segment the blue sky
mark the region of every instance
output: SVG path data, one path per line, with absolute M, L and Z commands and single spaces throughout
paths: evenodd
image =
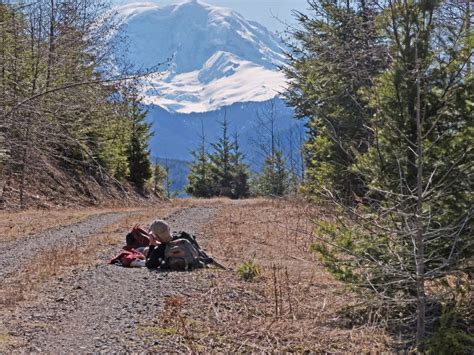
M 294 19 L 291 13 L 293 9 L 303 12 L 308 8 L 307 1 L 305 0 L 201 0 L 199 1 L 214 5 L 232 8 L 241 14 L 247 19 L 256 21 L 267 27 L 270 31 L 282 31 L 286 27 L 280 21 L 291 23 L 294 23 Z M 148 2 L 153 2 L 164 5 L 183 2 L 180 0 L 142 0 Z M 113 3 L 120 4 L 131 3 L 141 1 L 139 0 L 112 0 Z

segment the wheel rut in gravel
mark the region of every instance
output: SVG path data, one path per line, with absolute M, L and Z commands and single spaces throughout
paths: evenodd
M 106 262 L 119 251 L 116 247 L 108 246 L 99 252 L 102 263 L 81 269 L 47 283 L 40 289 L 41 301 L 12 310 L 3 317 L 3 327 L 8 330 L 8 335 L 18 342 L 13 350 L 24 352 L 111 352 L 124 351 L 128 352 L 157 351 L 173 351 L 172 345 L 162 344 L 159 335 L 145 341 L 142 337 L 143 330 L 154 326 L 163 310 L 166 298 L 179 295 L 189 295 L 202 290 L 203 281 L 213 277 L 213 273 L 207 270 L 198 270 L 191 272 L 168 272 L 150 271 L 145 268 L 138 269 L 117 267 Z M 216 207 L 201 207 L 182 208 L 167 218 L 173 230 L 184 230 L 197 234 L 199 243 L 206 245 L 205 236 L 199 233 L 199 227 L 209 221 L 216 211 Z M 85 234 L 90 235 L 94 230 L 119 219 L 122 215 L 115 214 L 95 217 L 77 225 L 71 234 L 79 238 Z M 70 227 L 57 231 L 53 231 L 51 236 L 33 240 L 44 247 L 59 240 Z M 142 224 L 148 224 L 152 221 L 136 221 Z M 123 230 L 123 238 L 127 230 Z

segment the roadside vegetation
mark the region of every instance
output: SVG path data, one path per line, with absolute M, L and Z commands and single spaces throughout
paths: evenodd
M 311 9 L 308 14 L 296 14 L 300 27 L 292 32 L 291 51 L 287 54 L 289 65 L 283 69 L 290 80 L 290 89 L 285 96 L 300 118 L 308 118 L 308 136 L 305 146 L 307 168 L 302 193 L 318 203 L 332 206 L 335 219 L 315 224 L 315 231 L 325 238 L 316 242 L 313 248 L 329 271 L 359 292 L 361 300 L 366 300 L 359 310 L 360 316 L 373 314 L 404 342 L 405 349 L 435 352 L 449 348 L 452 353 L 467 353 L 474 344 L 471 312 L 473 263 L 472 213 L 473 133 L 472 129 L 474 78 L 472 70 L 474 37 L 471 28 L 472 15 L 470 2 L 438 1 L 351 1 L 336 3 L 332 1 L 308 1 Z
M 282 68 L 289 80 L 289 88 L 285 93 L 286 100 L 295 110 L 297 117 L 305 121 L 308 134 L 303 146 L 305 164 L 303 178 L 295 175 L 291 160 L 281 149 L 276 131 L 275 114 L 270 108 L 261 118 L 259 135 L 265 159 L 261 171 L 250 175 L 250 195 L 287 196 L 295 193 L 317 205 L 333 209 L 334 218 L 314 222 L 314 231 L 321 237 L 310 246 L 327 270 L 357 291 L 362 301 L 351 316 L 382 324 L 400 339 L 400 348 L 422 352 L 448 348 L 457 353 L 464 353 L 474 346 L 471 310 L 473 262 L 472 213 L 473 132 L 470 123 L 474 118 L 472 96 L 474 79 L 472 68 L 474 39 L 471 28 L 472 15 L 469 2 L 383 1 L 350 1 L 338 3 L 322 0 L 311 0 L 309 13 L 295 13 L 299 26 L 289 30 L 287 65 Z M 239 269 L 244 276 L 249 269 L 246 263 Z M 219 195 L 221 191 L 215 190 L 210 195 Z M 203 140 L 202 157 L 206 154 Z
M 325 271 L 310 248 L 319 237 L 314 232 L 314 220 L 332 219 L 331 212 L 302 201 L 266 199 L 261 198 L 240 201 L 220 206 L 218 215 L 200 230 L 208 237 L 204 240 L 206 249 L 231 271 L 205 270 L 197 274 L 199 289 L 191 294 L 170 297 L 166 302 L 165 313 L 168 317 L 158 316 L 154 326 L 145 327 L 142 334 L 152 349 L 158 351 L 162 345 L 153 345 L 153 334 L 159 334 L 160 344 L 173 344 L 177 352 L 334 352 L 338 353 L 386 351 L 396 347 L 396 340 L 374 318 L 367 322 L 360 322 L 347 316 L 360 301 L 356 294 Z

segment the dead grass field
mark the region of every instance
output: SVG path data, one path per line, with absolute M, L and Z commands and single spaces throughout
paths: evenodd
M 362 327 L 351 326 L 338 312 L 354 300 L 355 295 L 335 280 L 322 268 L 309 248 L 313 241 L 313 222 L 325 217 L 322 210 L 300 203 L 258 199 L 229 204 L 223 207 L 217 217 L 208 225 L 203 228 L 202 233 L 208 236 L 207 249 L 216 259 L 230 267 L 234 271 L 201 271 L 215 273 L 215 279 L 205 292 L 187 297 L 174 297 L 167 300 L 165 314 L 157 322 L 162 325 L 152 328 L 162 336 L 192 352 L 222 351 L 227 352 L 379 352 L 389 350 L 391 340 L 381 329 L 369 324 Z M 261 275 L 250 282 L 244 281 L 236 270 L 244 263 L 250 261 L 261 268 Z

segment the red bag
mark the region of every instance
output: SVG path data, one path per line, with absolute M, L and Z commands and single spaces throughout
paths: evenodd
M 144 260 L 145 256 L 141 253 L 132 248 L 128 248 L 131 250 L 122 250 L 122 252 L 117 256 L 110 261 L 110 264 L 120 264 L 125 267 L 129 267 L 132 262 L 136 260 Z

